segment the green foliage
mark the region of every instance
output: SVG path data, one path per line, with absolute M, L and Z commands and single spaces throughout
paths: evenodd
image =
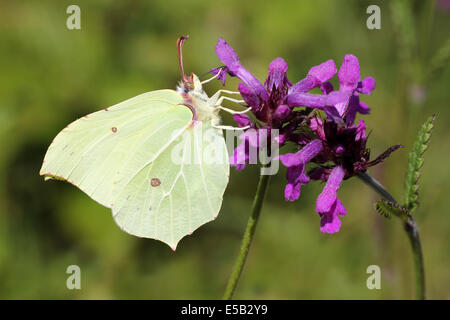
M 392 57 L 396 47 L 393 34 L 400 34 L 389 17 L 390 1 L 296 1 L 260 1 L 257 6 L 252 1 L 164 0 L 140 1 L 96 1 L 76 0 L 81 9 L 81 30 L 67 30 L 66 23 L 68 1 L 1 1 L 0 9 L 0 299 L 209 299 L 220 298 L 239 246 L 256 186 L 257 168 L 250 166 L 239 173 L 232 169 L 221 212 L 216 222 L 204 226 L 180 243 L 175 255 L 161 242 L 133 237 L 122 231 L 114 222 L 109 211 L 69 184 L 54 181 L 44 182 L 38 172 L 49 142 L 70 121 L 96 110 L 145 92 L 164 88 L 173 89 L 180 79 L 175 42 L 182 33 L 190 35 L 184 54 L 186 72 L 204 73 L 221 63 L 213 53 L 217 38 L 223 37 L 236 48 L 245 67 L 264 82 L 269 62 L 280 55 L 289 63 L 288 77 L 293 83 L 302 80 L 311 67 L 332 58 L 339 68 L 346 53 L 353 53 L 360 59 L 361 77 L 374 76 L 377 82 L 376 90 L 362 99 L 374 110 L 370 116 L 362 116 L 372 130 L 370 146 L 375 154 L 390 144 L 401 142 L 406 119 L 398 84 L 403 82 L 399 62 Z M 338 193 L 348 211 L 340 233 L 327 237 L 318 231 L 320 218 L 315 212 L 315 201 L 323 186 L 313 182 L 302 190 L 301 200 L 291 203 L 284 202 L 285 168 L 280 167 L 280 173 L 273 177 L 251 249 L 249 268 L 239 286 L 236 298 L 277 299 L 378 299 L 407 298 L 411 288 L 410 277 L 398 277 L 392 282 L 384 282 L 383 290 L 366 290 L 367 275 L 361 268 L 378 260 L 380 264 L 411 258 L 402 232 L 370 218 L 373 208 L 368 204 L 374 192 L 355 179 L 347 179 Z M 448 288 L 441 283 L 448 280 L 450 257 L 445 239 L 449 237 L 450 215 L 434 214 L 447 211 L 450 185 L 450 166 L 427 165 L 427 171 L 421 179 L 421 208 L 430 213 L 420 235 L 426 240 L 428 289 L 430 298 L 448 299 Z M 410 120 L 439 112 L 441 129 L 433 133 L 433 144 L 441 146 L 427 152 L 427 163 L 439 163 L 450 155 L 450 117 L 449 98 L 450 67 L 447 63 L 438 80 L 434 77 L 427 83 L 426 102 Z M 450 21 L 447 12 L 436 11 L 431 34 L 427 37 L 430 56 L 446 42 Z M 398 189 L 396 170 L 405 166 L 400 156 L 395 156 L 377 168 L 394 194 L 402 193 L 403 188 Z M 368 30 L 365 25 L 366 9 L 369 4 L 380 4 L 382 21 L 382 30 Z M 68 290 L 65 285 L 67 265 L 78 264 L 82 270 L 82 290 Z M 221 83 L 212 81 L 204 89 L 210 94 L 223 87 Z M 398 275 L 411 272 L 409 264 L 398 264 Z M 229 78 L 226 89 L 236 90 L 237 79 Z M 222 114 L 224 124 L 235 125 L 230 115 Z M 389 241 L 373 241 L 378 231 Z M 423 69 L 428 70 L 431 59 L 422 59 Z M 413 26 L 419 27 L 420 19 L 412 19 Z M 420 0 L 411 9 L 417 14 Z M 418 81 L 410 76 L 406 81 Z
M 450 37 L 434 55 L 432 58 L 430 63 L 429 74 L 430 77 L 437 75 L 442 71 L 443 71 L 445 66 L 447 66 L 448 62 L 450 58 Z
M 402 219 L 406 220 L 408 217 L 408 213 L 407 209 L 393 202 L 387 200 L 381 199 L 375 203 L 375 207 L 378 212 L 385 217 L 390 219 L 393 215 L 400 217 Z
M 418 65 L 416 59 L 417 45 L 415 24 L 411 1 L 405 0 L 394 0 L 390 2 L 392 18 L 396 33 L 397 41 L 397 51 L 400 61 L 403 65 L 403 72 L 405 72 L 411 76 L 417 76 L 418 72 Z
M 405 181 L 405 207 L 410 211 L 408 212 L 412 212 L 417 208 L 418 204 L 419 179 L 424 161 L 423 156 L 424 152 L 427 150 L 431 135 L 434 124 L 435 115 L 433 115 L 425 122 L 420 130 L 416 140 L 413 147 L 413 150 L 409 153 L 407 171 Z

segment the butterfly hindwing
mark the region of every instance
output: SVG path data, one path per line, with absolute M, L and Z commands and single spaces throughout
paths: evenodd
M 212 128 L 208 123 L 197 122 L 186 130 L 165 150 L 153 161 L 149 163 L 135 174 L 125 185 L 119 184 L 120 188 L 115 187 L 113 192 L 115 200 L 112 210 L 116 223 L 127 232 L 142 237 L 158 239 L 168 244 L 174 249 L 181 238 L 191 233 L 200 226 L 214 219 L 220 210 L 223 194 L 228 182 L 229 172 L 228 154 L 221 130 Z M 212 160 L 212 152 L 217 153 Z

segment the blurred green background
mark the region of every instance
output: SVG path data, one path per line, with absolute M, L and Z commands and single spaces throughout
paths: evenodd
M 428 296 L 435 299 L 450 299 L 449 201 L 450 179 L 450 145 L 449 70 L 447 57 L 449 53 L 449 11 L 431 1 L 209 1 L 205 0 L 149 1 L 0 1 L 0 298 L 52 298 L 85 299 L 122 298 L 175 299 L 220 298 L 237 254 L 258 179 L 258 169 L 253 166 L 239 173 L 233 169 L 219 217 L 182 240 L 175 252 L 161 242 L 136 238 L 121 231 L 115 224 L 108 209 L 99 205 L 70 184 L 55 181 L 45 182 L 38 172 L 46 150 L 55 135 L 70 122 L 82 116 L 147 91 L 175 87 L 180 78 L 175 46 L 177 37 L 185 33 L 191 36 L 184 49 L 185 69 L 200 75 L 220 64 L 214 50 L 217 39 L 222 36 L 236 49 L 245 67 L 263 81 L 270 61 L 279 55 L 289 63 L 288 76 L 293 83 L 303 79 L 310 67 L 332 58 L 339 67 L 346 52 L 359 57 L 362 77 L 371 75 L 377 79 L 377 90 L 362 99 L 372 108 L 372 113 L 364 118 L 371 133 L 368 143 L 374 157 L 393 144 L 401 143 L 407 147 L 396 152 L 384 163 L 368 171 L 387 187 L 396 198 L 401 199 L 407 156 L 417 131 L 428 116 L 436 114 L 436 125 L 423 169 L 420 194 L 421 205 L 416 212 L 424 249 Z M 320 233 L 315 201 L 323 186 L 313 182 L 302 189 L 302 197 L 294 203 L 284 202 L 285 168 L 273 178 L 246 267 L 234 297 L 244 299 L 409 299 L 414 297 L 414 276 L 409 242 L 398 219 L 384 219 L 372 207 L 378 196 L 357 178 L 345 181 L 339 194 L 348 211 L 339 234 L 325 235 Z M 72 263 L 81 267 L 81 290 L 67 290 L 65 269 Z M 81 7 L 81 30 L 68 30 L 66 8 L 75 3 Z M 372 3 L 381 7 L 381 30 L 368 30 L 366 9 Z M 368 290 L 366 268 L 373 263 L 381 268 L 381 290 Z M 217 81 L 206 86 L 209 95 L 221 87 Z M 238 82 L 232 79 L 226 86 L 234 90 Z M 231 124 L 230 118 L 225 116 L 224 121 Z

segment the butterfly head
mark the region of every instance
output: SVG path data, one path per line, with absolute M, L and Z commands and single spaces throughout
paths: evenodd
M 198 76 L 192 73 L 188 76 L 185 74 L 183 65 L 182 52 L 184 41 L 188 39 L 188 36 L 181 36 L 177 41 L 178 56 L 180 68 L 182 75 L 182 80 L 177 87 L 177 92 L 183 96 L 184 101 L 182 104 L 190 108 L 194 115 L 193 120 L 210 121 L 216 123 L 220 122 L 220 118 L 218 116 L 218 110 L 211 104 L 211 100 L 203 89 L 202 84 Z
M 184 73 L 183 60 L 182 51 L 184 42 L 190 37 L 187 35 L 178 38 L 177 43 L 178 57 L 180 69 L 182 76 L 182 80 L 177 88 L 177 92 L 183 95 L 187 95 L 191 94 L 198 95 L 203 95 L 204 93 L 201 82 L 198 77 L 198 76 L 192 73 L 188 76 Z

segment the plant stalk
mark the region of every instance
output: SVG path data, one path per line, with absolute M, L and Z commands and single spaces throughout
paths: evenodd
M 239 254 L 235 263 L 222 300 L 230 300 L 232 297 L 242 272 L 255 231 L 262 207 L 271 176 L 269 175 L 260 175 L 260 176 L 256 192 L 253 202 L 251 214 L 248 220 L 245 232 L 241 244 Z
M 426 299 L 425 286 L 425 274 L 423 256 L 419 233 L 417 223 L 412 215 L 408 214 L 408 219 L 403 220 L 404 228 L 410 241 L 412 250 L 415 270 L 416 280 L 416 298 L 422 300 Z M 373 189 L 380 195 L 387 200 L 392 202 L 398 204 L 394 197 L 375 179 L 366 173 L 361 173 L 357 176 Z

